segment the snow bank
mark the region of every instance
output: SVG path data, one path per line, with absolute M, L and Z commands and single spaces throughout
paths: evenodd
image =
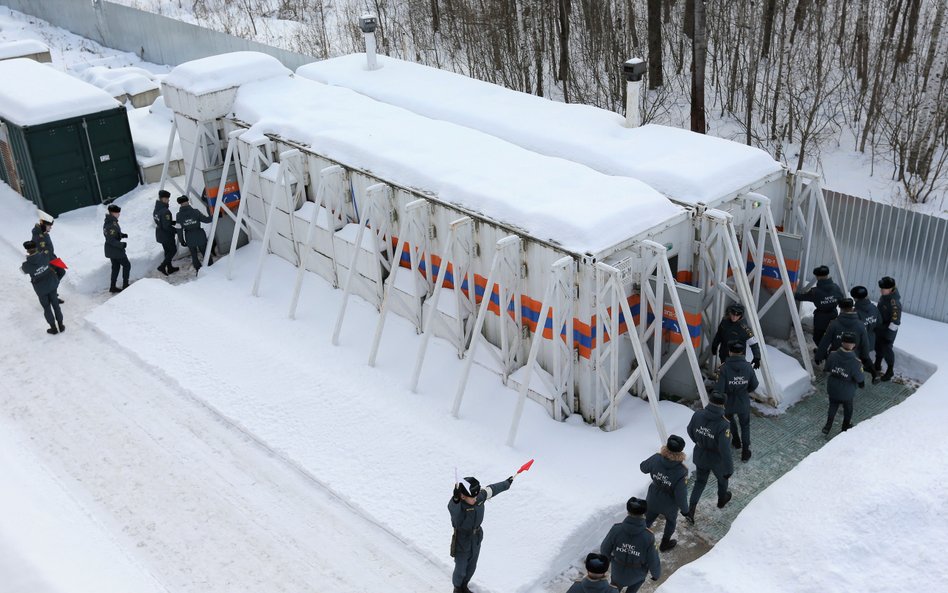
M 371 97 L 434 118 L 453 122 L 486 132 L 537 152 L 578 162 L 605 173 L 638 179 L 678 201 L 689 203 L 710 203 L 782 169 L 781 165 L 764 151 L 728 140 L 659 125 L 649 125 L 632 129 L 624 127 L 624 119 L 617 114 L 589 106 L 556 102 L 449 72 L 384 56 L 378 56 L 379 70 L 366 71 L 364 54 L 353 54 L 305 65 L 296 70 L 299 76 L 352 89 Z
M 446 122 L 436 121 L 368 98 L 347 89 L 320 84 L 308 80 L 288 78 L 248 84 L 240 87 L 233 109 L 237 118 L 254 124 L 249 134 L 272 134 L 314 147 L 314 151 L 401 185 L 432 193 L 442 200 L 511 225 L 540 240 L 549 241 L 579 253 L 600 251 L 645 231 L 684 211 L 653 189 L 636 180 L 605 175 L 573 162 L 539 155 L 489 135 Z
M 38 125 L 113 109 L 121 105 L 111 96 L 98 88 L 59 71 L 50 66 L 24 58 L 0 61 L 0 81 L 16 81 L 16 84 L 3 83 L 0 87 L 0 116 L 20 126 Z

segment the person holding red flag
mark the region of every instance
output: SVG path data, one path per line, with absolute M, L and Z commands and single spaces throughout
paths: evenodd
M 55 334 L 65 331 L 62 313 L 57 294 L 59 279 L 50 264 L 50 258 L 46 253 L 39 251 L 35 242 L 27 241 L 22 244 L 28 255 L 21 267 L 22 272 L 29 275 L 34 290 L 43 308 L 45 318 L 49 326 L 46 333 Z
M 43 211 L 39 211 L 39 222 L 32 229 L 32 240 L 36 245 L 38 251 L 47 255 L 53 265 L 53 271 L 60 281 L 65 274 L 65 266 L 57 266 L 56 262 L 61 262 L 55 253 L 53 243 L 50 237 L 50 232 L 53 226 L 54 220 L 52 216 Z M 63 304 L 65 301 L 57 296 L 58 303 Z
M 455 567 L 452 578 L 453 589 L 454 593 L 472 593 L 468 586 L 476 568 L 483 536 L 481 526 L 484 516 L 484 503 L 493 497 L 509 489 L 515 477 L 510 475 L 506 480 L 481 488 L 479 481 L 472 476 L 459 479 L 455 485 L 452 497 L 447 505 L 454 530 L 451 547 L 451 554 L 455 561 Z

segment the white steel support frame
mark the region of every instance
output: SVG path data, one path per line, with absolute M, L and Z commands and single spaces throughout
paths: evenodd
M 822 227 L 832 251 L 839 282 L 844 294 L 848 294 L 849 288 L 845 277 L 845 273 L 818 175 L 812 172 L 798 171 L 794 174 L 789 216 L 795 231 L 804 237 L 803 261 L 801 263 L 801 271 L 811 269 L 810 255 L 812 242 L 818 218 L 822 223 Z
M 421 297 L 417 303 L 410 302 L 395 287 L 395 281 L 402 268 L 400 262 L 407 242 L 410 265 L 411 281 L 416 283 L 420 276 L 420 262 L 427 250 L 428 227 L 430 206 L 426 199 L 418 199 L 405 205 L 398 234 L 398 245 L 392 260 L 390 273 L 386 281 L 377 325 L 368 361 L 369 367 L 375 365 L 387 314 L 392 305 L 392 299 L 398 299 L 410 309 L 418 306 L 418 315 L 415 323 L 417 331 L 421 332 Z
M 561 337 L 562 325 L 567 324 L 567 340 L 571 342 L 571 328 L 575 261 L 570 257 L 564 256 L 551 265 L 551 275 L 544 294 L 526 365 L 526 371 L 520 386 L 517 403 L 508 436 L 507 445 L 512 446 L 515 440 L 534 370 L 546 323 L 552 308 L 553 316 L 551 342 L 553 350 L 553 382 L 549 382 L 544 374 L 539 377 L 554 396 L 554 419 L 561 420 L 570 414 L 569 404 L 572 400 L 573 383 L 572 378 L 573 357 L 571 345 L 565 343 Z
M 322 169 L 316 177 L 310 176 L 311 183 L 318 183 L 315 192 L 315 200 L 313 214 L 307 227 L 307 231 L 304 241 L 299 247 L 299 263 L 288 315 L 291 319 L 295 319 L 304 277 L 307 270 L 307 261 L 316 227 L 318 226 L 319 210 L 327 201 L 326 195 L 332 182 L 341 178 L 345 179 L 345 171 L 340 165 L 333 165 Z
M 474 257 L 473 220 L 469 217 L 465 216 L 450 223 L 448 236 L 445 243 L 433 293 L 427 303 L 429 308 L 424 321 L 424 331 L 417 355 L 410 386 L 412 392 L 416 392 L 429 341 L 439 323 L 452 335 L 455 336 L 458 349 L 458 357 L 463 359 L 463 352 L 468 342 L 470 325 L 464 322 L 462 311 L 473 309 L 473 301 L 462 293 L 461 287 L 466 279 L 470 295 L 474 282 L 471 266 Z M 457 317 L 453 328 L 440 317 L 438 308 L 450 262 L 453 270 L 454 297 L 456 301 Z
M 222 158 L 220 140 L 217 134 L 217 120 L 195 121 L 197 136 L 195 140 L 190 159 L 185 161 L 185 184 L 184 188 L 178 185 L 168 174 L 172 149 L 175 136 L 179 136 L 176 118 L 170 132 L 162 174 L 159 184 L 160 189 L 164 189 L 167 180 L 184 195 L 195 198 L 200 198 L 200 194 L 193 192 L 191 186 L 197 169 L 196 162 L 197 156 L 200 150 L 206 158 L 206 168 L 214 168 L 222 165 Z
M 231 164 L 235 169 L 238 180 L 238 187 L 241 186 L 241 176 L 239 158 L 237 148 L 238 138 L 247 130 L 239 129 L 228 134 L 228 141 L 226 153 L 222 167 L 221 178 L 217 193 L 217 205 L 214 209 L 208 242 L 209 246 L 204 255 L 202 266 L 207 267 L 214 244 L 218 222 L 222 210 L 235 221 L 234 238 L 240 234 L 240 227 L 237 216 L 224 204 L 224 190 Z M 236 246 L 236 240 L 232 237 L 232 249 L 229 253 L 232 257 Z
M 177 135 L 177 122 L 176 117 L 172 117 L 172 126 L 169 134 L 162 171 L 159 183 L 159 189 L 164 190 L 166 182 L 170 182 L 178 191 L 181 196 L 187 193 L 169 174 L 169 170 L 171 161 L 171 156 L 173 149 L 174 140 Z
M 789 276 L 778 233 L 770 206 L 770 201 L 766 196 L 755 194 L 742 198 L 746 202 L 758 202 L 759 218 L 755 221 L 745 222 L 742 243 L 742 254 L 745 262 L 749 257 L 754 264 L 752 272 L 747 277 L 752 288 L 754 303 L 760 303 L 759 297 L 763 281 L 763 272 L 766 241 L 770 239 L 780 275 L 781 286 L 757 311 L 757 318 L 761 320 L 782 297 L 786 300 L 790 314 L 796 340 L 800 351 L 803 364 L 812 381 L 815 376 L 808 351 L 797 304 L 794 298 L 794 291 Z M 758 225 L 759 232 L 756 236 L 752 231 L 755 227 L 753 223 Z
M 684 353 L 688 359 L 699 397 L 704 406 L 708 403 L 707 395 L 696 350 L 693 344 L 674 275 L 668 262 L 667 250 L 663 245 L 651 240 L 645 240 L 640 243 L 641 264 L 634 273 L 639 286 L 641 295 L 638 334 L 643 346 L 643 350 L 648 349 L 651 340 L 651 357 L 647 358 L 655 392 L 659 394 L 661 381 L 680 356 Z M 666 346 L 663 339 L 663 320 L 666 295 L 671 302 L 682 338 L 682 343 L 676 346 L 663 364 L 662 360 L 663 352 Z M 653 318 L 650 323 L 647 318 L 647 311 L 653 312 Z M 654 276 L 655 282 L 654 290 L 650 281 Z
M 517 297 L 519 293 L 521 266 L 521 238 L 512 234 L 497 241 L 483 295 L 473 329 L 470 345 L 466 353 L 452 409 L 452 415 L 457 419 L 473 362 L 480 342 L 485 339 L 482 332 L 495 284 L 499 286 L 499 309 L 501 320 L 501 363 L 503 370 L 504 383 L 511 370 L 503 364 L 511 358 L 507 336 L 507 305 L 510 301 L 510 297 Z M 469 283 L 470 290 L 473 295 L 477 287 Z M 517 306 L 517 315 L 516 320 L 519 328 L 519 306 Z M 496 358 L 497 354 L 490 348 L 489 353 Z
M 269 152 L 266 148 L 269 140 L 264 137 L 249 145 L 249 153 L 247 157 L 249 164 L 249 173 L 246 179 L 246 185 L 243 175 L 244 164 L 239 157 L 239 143 L 237 147 L 237 171 L 238 183 L 242 193 L 242 198 L 239 204 L 235 222 L 235 230 L 240 228 L 243 223 L 250 233 L 251 227 L 250 220 L 246 215 L 247 205 L 254 190 L 260 195 L 260 173 L 270 165 Z M 232 281 L 234 258 L 229 256 L 227 267 L 227 279 Z M 230 254 L 235 253 L 240 232 L 235 232 L 231 240 Z M 250 186 L 256 181 L 256 189 Z
M 273 232 L 275 214 L 279 197 L 283 197 L 290 222 L 290 238 L 297 256 L 297 266 L 300 260 L 298 244 L 295 239 L 292 220 L 293 213 L 300 197 L 305 194 L 305 178 L 302 163 L 303 155 L 297 148 L 280 153 L 279 162 L 280 167 L 271 193 L 265 229 L 252 290 L 253 296 L 259 296 L 259 288 L 266 257 L 270 253 L 269 244 Z M 291 189 L 295 182 L 295 189 Z
M 332 336 L 332 345 L 338 345 L 341 330 L 351 292 L 353 279 L 362 277 L 357 268 L 364 232 L 368 227 L 373 241 L 373 251 L 383 262 L 379 243 L 388 241 L 391 234 L 389 230 L 391 221 L 393 217 L 393 192 L 391 187 L 382 183 L 377 183 L 367 188 L 359 212 L 359 227 L 356 237 L 343 289 L 343 299 L 336 320 Z M 383 263 L 379 262 L 379 270 Z
M 594 296 L 593 311 L 596 318 L 596 343 L 593 358 L 595 405 L 597 425 L 611 431 L 617 429 L 617 408 L 621 394 L 626 392 L 639 380 L 651 409 L 661 444 L 667 442 L 668 434 L 658 408 L 658 394 L 654 388 L 655 383 L 649 369 L 648 361 L 638 334 L 634 329 L 633 318 L 628 302 L 623 274 L 620 270 L 603 262 L 596 262 L 596 292 Z M 619 351 L 622 338 L 620 334 L 620 314 L 625 318 L 628 330 L 626 334 L 634 353 L 633 368 L 629 376 L 623 384 L 619 385 Z M 600 398 L 605 394 L 605 402 Z M 607 342 L 606 335 L 610 338 Z
M 753 295 L 746 272 L 746 260 L 741 260 L 741 252 L 731 215 L 723 211 L 711 209 L 702 213 L 702 238 L 699 251 L 700 282 L 705 292 L 703 303 L 703 326 L 711 333 L 716 332 L 716 325 L 723 316 L 726 298 L 743 304 L 745 311 L 744 317 L 759 344 L 761 355 L 761 372 L 768 395 L 773 405 L 779 404 L 781 395 L 773 378 L 769 362 L 769 358 Z M 728 274 L 729 269 L 732 275 L 729 281 Z

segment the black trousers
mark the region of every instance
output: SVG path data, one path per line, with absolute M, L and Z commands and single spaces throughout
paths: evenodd
M 44 312 L 44 316 L 50 327 L 55 327 L 56 322 L 62 324 L 63 318 L 59 302 L 57 290 L 46 293 L 37 295 Z
M 207 242 L 196 245 L 189 242 L 188 246 L 191 256 L 192 263 L 194 268 L 198 269 L 202 267 L 201 259 L 208 248 Z M 213 255 L 208 260 L 209 265 L 213 264 Z
M 746 414 L 729 414 L 727 417 L 730 423 L 732 436 L 737 435 L 741 441 L 743 451 L 748 451 L 750 448 L 750 436 L 749 425 L 750 413 Z M 738 420 L 740 427 L 740 432 L 738 432 Z
M 884 361 L 887 366 L 887 372 L 892 372 L 894 367 L 894 351 L 893 347 L 894 341 L 887 338 L 887 336 L 877 334 L 876 338 L 875 351 L 876 366 L 881 366 L 881 362 Z
M 171 266 L 173 257 L 177 252 L 177 245 L 174 236 L 160 242 L 163 248 L 164 256 L 160 268 L 166 268 Z
M 816 310 L 814 313 L 814 328 L 813 333 L 814 341 L 818 346 L 822 339 L 831 321 L 838 317 L 838 311 L 835 309 L 828 311 L 824 311 Z
M 648 511 L 645 516 L 646 527 L 651 529 L 651 526 L 659 515 L 663 516 L 665 519 L 665 523 L 662 542 L 670 540 L 675 531 L 677 521 L 678 511 L 677 509 L 669 515 L 668 514 L 651 511 Z
M 830 400 L 829 405 L 827 419 L 827 426 L 832 426 L 838 409 L 841 405 L 843 408 L 843 426 L 848 428 L 851 424 L 853 413 L 853 402 L 851 401 L 843 402 L 835 400 Z
M 717 481 L 718 499 L 723 498 L 726 494 L 728 490 L 728 479 L 724 478 L 723 474 L 717 470 L 710 470 L 706 468 L 697 467 L 695 473 L 695 481 L 690 500 L 689 508 L 694 509 L 697 505 L 709 479 L 709 474 L 713 471 Z
M 129 284 L 130 266 L 130 262 L 124 253 L 120 258 L 109 258 L 111 262 L 111 287 L 116 287 L 116 284 L 120 268 L 121 267 L 124 287 Z

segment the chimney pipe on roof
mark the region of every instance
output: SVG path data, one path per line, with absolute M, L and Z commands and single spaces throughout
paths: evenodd
M 359 26 L 364 35 L 366 49 L 367 69 L 374 70 L 378 68 L 376 58 L 376 44 L 375 33 L 378 23 L 377 16 L 367 13 L 359 17 Z
M 626 127 L 633 128 L 641 125 L 641 120 L 639 104 L 643 77 L 647 70 L 647 63 L 640 58 L 633 58 L 623 63 L 622 70 L 627 82 L 626 121 L 625 123 Z

